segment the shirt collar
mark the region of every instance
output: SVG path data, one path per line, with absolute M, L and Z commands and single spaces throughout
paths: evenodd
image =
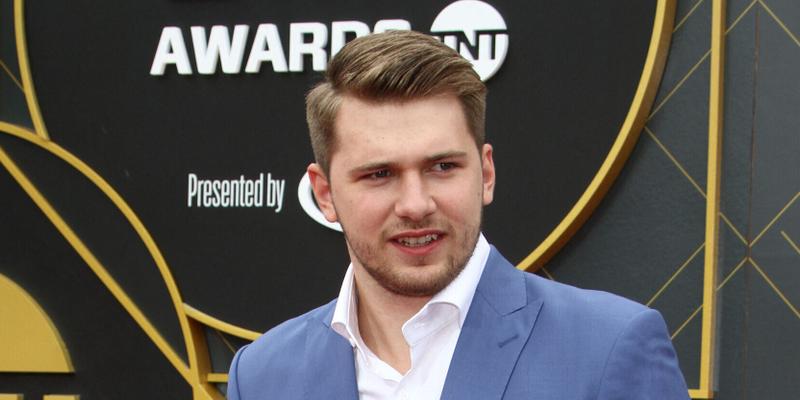
M 432 304 L 444 303 L 451 304 L 457 307 L 459 312 L 459 326 L 463 326 L 464 321 L 468 312 L 479 281 L 481 276 L 490 252 L 490 247 L 483 234 L 480 234 L 472 255 L 467 264 L 458 276 L 447 286 L 434 296 L 423 308 L 427 307 Z
M 347 268 L 336 304 L 331 324 L 332 329 L 349 341 L 352 346 L 356 346 L 356 339 L 360 334 L 357 335 L 358 329 L 356 303 L 356 297 L 353 290 L 354 286 L 354 276 L 352 262 Z
M 472 255 L 461 273 L 447 286 L 433 297 L 419 312 L 423 312 L 430 304 L 453 304 L 459 311 L 459 326 L 463 326 L 478 284 L 490 252 L 490 246 L 481 232 Z M 356 298 L 354 290 L 354 281 L 353 266 L 351 262 L 346 273 L 339 294 L 331 323 L 332 329 L 349 341 L 355 347 L 360 338 L 356 308 Z

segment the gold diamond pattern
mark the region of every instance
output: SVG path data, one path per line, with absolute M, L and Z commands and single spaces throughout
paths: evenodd
M 724 213 L 720 213 L 720 218 L 748 248 L 748 252 L 797 200 L 800 195 L 799 191 L 752 241 L 748 241 Z M 747 257 L 738 263 L 731 273 L 717 286 L 717 291 L 736 273 L 746 264 L 752 266 L 767 282 L 775 292 L 800 319 L 797 309 L 783 294 L 779 288 L 751 257 Z M 664 154 L 670 159 L 674 166 L 705 199 L 705 192 L 682 164 L 677 159 L 670 150 L 649 127 L 645 126 L 645 132 L 648 137 L 655 141 Z M 763 8 L 781 27 L 792 40 L 800 47 L 800 42 L 795 34 L 790 31 L 777 15 L 761 0 L 754 0 L 737 17 L 726 30 L 726 35 L 757 5 Z M 656 106 L 648 119 L 652 118 L 672 97 L 683 85 L 689 77 L 693 75 L 700 65 L 710 56 L 710 48 L 690 69 L 684 77 L 671 89 L 661 102 Z M 650 305 L 674 280 L 680 274 L 691 259 L 703 248 L 704 243 L 665 283 L 647 304 Z M 696 317 L 702 308 L 702 304 L 690 316 L 673 334 L 673 340 L 692 319 Z M 675 30 L 680 27 L 694 10 L 699 6 L 702 0 L 700 0 L 679 23 Z M 782 231 L 784 237 L 800 255 L 800 248 Z
M 728 226 L 734 234 L 746 247 L 747 253 L 723 279 L 717 286 L 716 291 L 720 290 L 741 270 L 745 268 L 752 268 L 769 285 L 773 292 L 787 307 L 796 317 L 800 318 L 797 306 L 788 299 L 780 288 L 780 284 L 772 279 L 752 256 L 752 249 L 766 233 L 770 231 L 791 207 L 795 206 L 800 195 L 799 190 L 771 220 L 752 240 L 748 240 L 723 212 L 719 213 L 721 222 Z M 800 41 L 795 33 L 791 31 L 781 19 L 767 4 L 766 0 L 754 0 L 730 23 L 725 32 L 726 36 L 745 16 L 757 10 L 764 10 L 781 28 L 792 41 L 800 48 Z M 658 147 L 669 159 L 675 169 L 679 171 L 702 197 L 706 198 L 706 193 L 696 180 L 681 163 L 670 148 L 661 141 L 656 133 L 649 126 L 645 126 L 644 131 L 647 137 L 655 142 Z M 667 104 L 686 82 L 710 57 L 711 48 L 704 55 L 699 58 L 679 81 L 671 88 L 665 90 L 666 96 L 656 105 L 648 118 L 648 122 Z M 685 269 L 688 264 L 704 249 L 706 243 L 701 243 L 684 263 L 678 267 L 647 303 L 652 304 L 666 290 Z M 686 326 L 701 314 L 704 305 L 700 304 L 671 334 L 673 340 L 681 334 Z M 779 232 L 788 245 L 800 256 L 800 248 L 785 230 Z M 700 0 L 695 3 L 687 14 L 676 25 L 673 33 L 679 29 L 701 4 L 704 0 Z M 691 389 L 693 395 L 704 396 Z

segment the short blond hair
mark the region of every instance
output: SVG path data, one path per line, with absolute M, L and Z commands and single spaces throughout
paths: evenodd
M 343 95 L 351 95 L 370 101 L 402 101 L 449 93 L 456 95 L 460 101 L 471 134 L 478 148 L 484 144 L 484 131 L 486 87 L 472 67 L 471 63 L 435 38 L 415 31 L 390 31 L 360 37 L 350 42 L 330 60 L 325 76 L 325 80 L 313 88 L 306 96 L 306 115 L 312 147 L 316 161 L 327 174 L 330 166 L 330 158 L 336 146 L 334 123 Z

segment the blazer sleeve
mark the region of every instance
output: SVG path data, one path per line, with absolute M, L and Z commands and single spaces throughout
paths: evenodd
M 228 376 L 227 389 L 226 396 L 227 400 L 240 400 L 240 397 L 238 381 L 238 366 L 240 358 L 243 352 L 247 346 L 244 346 L 237 351 L 231 364 Z
M 669 400 L 688 399 L 688 390 L 683 376 L 679 368 L 678 361 L 663 318 L 656 310 L 646 309 L 633 317 L 619 335 L 607 360 L 597 398 L 598 400 L 627 399 L 645 400 L 650 399 Z

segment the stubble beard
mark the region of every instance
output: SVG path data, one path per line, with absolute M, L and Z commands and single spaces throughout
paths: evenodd
M 477 225 L 466 227 L 463 237 L 459 240 L 456 236 L 452 225 L 423 222 L 415 224 L 404 224 L 391 228 L 390 232 L 436 227 L 448 233 L 446 240 L 458 240 L 455 249 L 444 258 L 443 265 L 430 265 L 422 267 L 428 263 L 427 257 L 421 257 L 417 260 L 417 264 L 421 270 L 413 270 L 414 266 L 406 266 L 390 265 L 388 260 L 376 246 L 388 246 L 386 236 L 382 235 L 375 247 L 366 241 L 354 241 L 342 224 L 344 236 L 356 259 L 376 282 L 389 292 L 402 296 L 415 297 L 430 297 L 439 292 L 452 282 L 462 271 L 473 254 L 479 235 L 481 221 L 480 216 Z

